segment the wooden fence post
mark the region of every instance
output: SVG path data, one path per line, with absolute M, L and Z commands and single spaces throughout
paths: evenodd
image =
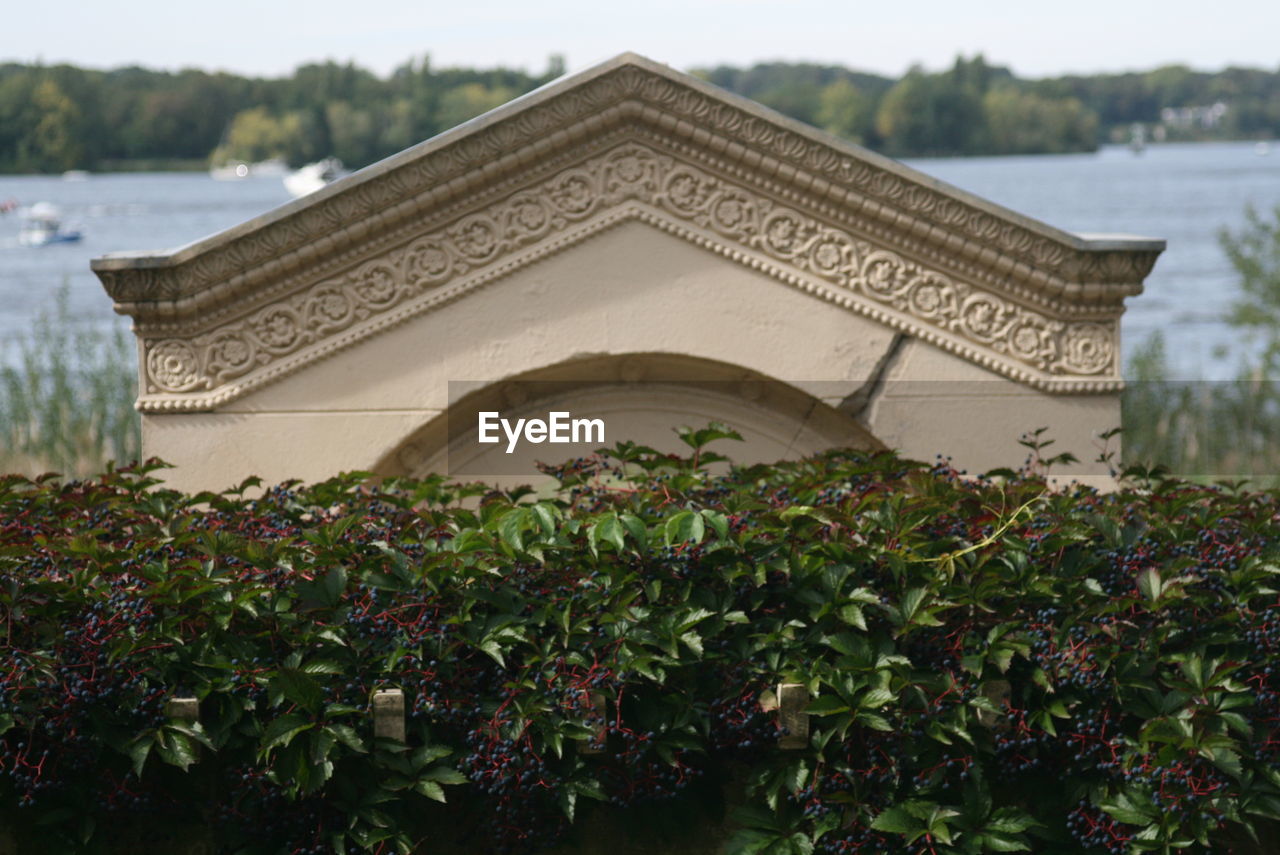
M 777 687 L 777 699 L 780 725 L 783 731 L 779 738 L 779 748 L 786 750 L 804 749 L 809 743 L 809 716 L 805 711 L 809 702 L 808 690 L 801 683 L 782 683 Z
M 374 692 L 372 708 L 375 738 L 387 738 L 403 743 L 406 739 L 405 714 L 405 699 L 402 689 L 384 689 Z
M 194 724 L 199 721 L 199 704 L 198 699 L 191 697 L 173 697 L 168 700 L 165 707 L 165 713 L 168 717 Z

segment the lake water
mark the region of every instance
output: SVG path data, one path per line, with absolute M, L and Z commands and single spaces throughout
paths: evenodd
M 1124 147 L 1106 147 L 1096 154 L 984 158 L 910 160 L 909 164 L 940 179 L 1062 229 L 1092 232 L 1117 232 L 1165 238 L 1169 244 L 1147 281 L 1146 293 L 1129 301 L 1123 324 L 1123 350 L 1127 354 L 1156 329 L 1164 330 L 1174 368 L 1183 377 L 1225 378 L 1233 375 L 1235 357 L 1229 355 L 1239 336 L 1220 320 L 1237 294 L 1234 275 L 1218 243 L 1218 231 L 1242 226 L 1246 204 L 1268 211 L 1280 205 L 1280 149 L 1263 158 L 1249 142 L 1153 146 L 1137 157 Z M 218 182 L 203 173 L 98 174 L 80 182 L 45 176 L 0 176 L 0 204 L 10 199 L 24 205 L 42 201 L 58 205 L 70 225 L 79 226 L 86 237 L 79 243 L 26 249 L 17 245 L 18 217 L 0 214 L 0 344 L 11 343 L 50 302 L 60 283 L 67 283 L 72 314 L 92 325 L 127 324 L 112 313 L 110 302 L 89 269 L 90 258 L 111 251 L 174 248 L 240 223 L 290 200 L 279 178 L 253 178 L 237 182 Z

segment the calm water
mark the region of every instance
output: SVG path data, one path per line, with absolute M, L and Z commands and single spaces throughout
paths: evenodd
M 1234 357 L 1218 355 L 1229 351 L 1239 337 L 1220 321 L 1236 294 L 1233 274 L 1216 240 L 1220 229 L 1240 227 L 1247 203 L 1266 211 L 1280 205 L 1280 149 L 1265 157 L 1257 156 L 1251 143 L 1157 146 L 1138 156 L 1116 146 L 1091 155 L 912 160 L 909 164 L 933 176 L 1058 227 L 1070 231 L 1117 232 L 1166 238 L 1169 245 L 1147 282 L 1147 292 L 1131 301 L 1122 326 L 1126 354 L 1155 330 L 1164 329 L 1177 370 L 1184 376 L 1227 377 L 1233 374 Z M 249 219 L 290 200 L 278 177 L 219 183 L 202 173 L 95 175 L 81 182 L 41 176 L 0 177 L 0 203 L 12 198 L 23 205 L 45 200 L 59 206 L 69 224 L 79 226 L 86 237 L 79 243 L 27 249 L 17 245 L 18 217 L 0 214 L 0 342 L 11 342 L 49 302 L 59 283 L 68 282 L 73 313 L 88 324 L 122 324 L 89 268 L 89 258 L 111 251 L 174 248 Z

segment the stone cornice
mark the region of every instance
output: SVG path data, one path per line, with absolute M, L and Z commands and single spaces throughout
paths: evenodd
M 457 299 L 471 291 L 625 221 L 638 220 L 766 274 L 788 285 L 910 334 L 1033 387 L 1059 392 L 1099 392 L 1117 389 L 1117 320 L 1059 319 L 917 260 L 909 238 L 892 244 L 876 243 L 750 187 L 648 145 L 624 141 L 469 212 L 405 235 L 399 243 L 246 312 L 228 316 L 218 323 L 139 325 L 146 360 L 140 406 L 145 411 L 195 411 L 215 408 L 370 336 Z
M 1124 297 L 1138 293 L 1164 242 L 1144 239 L 1084 239 L 1025 218 L 642 58 L 627 55 L 536 92 L 244 225 L 168 254 L 112 255 L 93 262 L 118 311 L 134 316 L 145 354 L 139 407 L 145 411 L 209 410 L 617 224 L 637 219 L 1039 389 L 1058 392 L 1102 392 L 1118 388 L 1118 320 Z
M 974 251 L 998 268 L 1004 265 L 1028 292 L 1078 305 L 1119 306 L 1124 297 L 1138 293 L 1164 242 L 1150 239 L 1089 239 L 1063 232 L 950 187 L 898 163 L 842 141 L 693 78 L 634 55 L 626 55 L 553 84 L 366 169 L 319 192 L 221 234 L 168 253 L 116 254 L 94 259 L 93 266 L 121 312 L 150 320 L 177 318 L 234 302 L 257 284 L 349 248 L 390 225 L 526 168 L 529 164 L 637 116 L 668 135 L 707 150 L 755 175 L 826 197 L 869 219 L 889 222 L 943 248 Z

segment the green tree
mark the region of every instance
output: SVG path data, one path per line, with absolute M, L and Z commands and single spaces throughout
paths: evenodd
M 824 87 L 820 92 L 817 119 L 819 125 L 830 132 L 862 144 L 870 134 L 872 117 L 869 100 L 849 79 L 841 78 Z
M 987 92 L 983 100 L 987 138 L 986 150 L 994 154 L 1054 153 L 1072 151 L 1090 150 L 1096 147 L 1097 117 L 1076 98 L 1046 98 L 1031 92 L 1023 92 L 1011 85 L 995 87 Z
M 73 168 L 79 163 L 82 151 L 79 141 L 78 112 L 74 104 L 53 80 L 45 79 L 38 84 L 33 93 L 33 103 L 39 117 L 27 142 L 30 146 L 30 157 L 37 170 L 58 172 Z
M 446 130 L 484 113 L 511 100 L 518 93 L 503 86 L 490 87 L 478 82 L 470 82 L 453 88 L 444 93 L 440 100 L 436 120 L 440 130 Z
M 899 155 L 949 155 L 977 153 L 984 131 L 981 99 L 974 88 L 966 83 L 962 76 L 953 72 L 932 76 L 916 66 L 885 95 L 876 117 L 876 129 L 889 153 Z
M 1252 205 L 1246 209 L 1246 224 L 1237 231 L 1223 230 L 1219 236 L 1221 244 L 1237 276 L 1242 296 L 1233 303 L 1227 320 L 1232 324 L 1260 336 L 1264 345 L 1264 358 L 1267 369 L 1280 368 L 1280 205 L 1268 215 L 1261 214 Z
M 348 101 L 334 101 L 327 105 L 325 115 L 332 145 L 332 154 L 345 163 L 366 163 L 377 159 L 379 146 L 378 130 L 372 111 L 356 108 Z
M 279 157 L 286 158 L 299 147 L 303 128 L 302 116 L 295 112 L 278 119 L 263 107 L 256 107 L 237 114 L 227 134 L 226 141 L 215 149 L 210 159 L 216 164 L 232 160 L 254 162 Z

